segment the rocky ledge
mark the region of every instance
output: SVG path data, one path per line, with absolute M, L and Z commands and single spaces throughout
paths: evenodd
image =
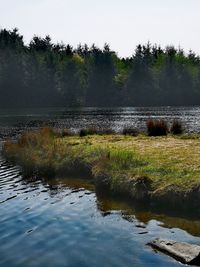
M 183 243 L 171 240 L 163 239 L 155 239 L 155 240 L 147 244 L 149 245 L 155 249 L 160 251 L 174 258 L 182 263 L 192 265 L 200 266 L 200 246 L 192 244 L 187 243 Z

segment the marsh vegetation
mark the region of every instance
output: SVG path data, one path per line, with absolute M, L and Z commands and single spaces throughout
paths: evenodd
M 55 132 L 48 128 L 24 134 L 16 142 L 10 141 L 5 142 L 4 147 L 4 153 L 7 158 L 22 166 L 27 174 L 41 173 L 50 176 L 60 175 L 66 173 L 76 175 L 81 173 L 85 173 L 93 179 L 97 185 L 116 194 L 121 194 L 137 200 L 144 201 L 160 202 L 166 205 L 181 203 L 184 209 L 189 205 L 194 208 L 198 206 L 199 201 L 200 179 L 200 170 L 199 165 L 200 157 L 199 153 L 200 143 L 200 139 L 199 135 L 174 135 L 151 137 L 144 134 L 140 134 L 136 136 L 115 134 L 99 134 L 90 131 L 83 135 L 68 135 L 63 137 L 63 132 Z

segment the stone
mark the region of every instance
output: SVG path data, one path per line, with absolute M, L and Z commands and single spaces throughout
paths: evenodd
M 183 243 L 172 240 L 162 239 L 160 239 L 159 238 L 147 244 L 149 245 L 155 249 L 156 249 L 164 253 L 185 264 L 200 266 L 200 246 L 192 244 L 187 243 Z

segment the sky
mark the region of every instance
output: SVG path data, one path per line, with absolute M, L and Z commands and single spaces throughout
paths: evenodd
M 124 57 L 131 56 L 133 53 L 137 44 L 141 43 L 143 44 L 149 41 L 153 44 L 157 43 L 162 46 L 171 45 L 180 46 L 187 52 L 191 49 L 200 55 L 200 0 L 0 0 L 0 28 L 12 29 L 17 27 L 23 36 L 26 43 L 28 43 L 34 34 L 40 36 L 51 35 L 53 42 L 60 42 L 69 43 L 75 47 L 80 43 L 90 45 L 94 43 L 100 47 L 107 43 L 117 52 L 119 56 Z

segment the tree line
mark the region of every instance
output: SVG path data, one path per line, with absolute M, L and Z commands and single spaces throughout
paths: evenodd
M 98 48 L 95 44 L 90 47 L 86 45 L 79 45 L 77 48 L 61 43 L 54 44 L 49 36 L 44 37 L 34 36 L 29 44 L 25 44 L 22 36 L 17 29 L 10 30 L 2 29 L 0 32 L 0 107 L 58 107 L 81 106 L 152 106 L 175 105 L 200 105 L 200 57 L 191 51 L 187 54 L 180 48 L 176 48 L 173 46 L 168 46 L 164 49 L 159 46 L 148 43 L 144 45 L 139 44 L 136 48 L 132 56 L 125 58 L 120 58 L 106 43 L 103 49 Z

